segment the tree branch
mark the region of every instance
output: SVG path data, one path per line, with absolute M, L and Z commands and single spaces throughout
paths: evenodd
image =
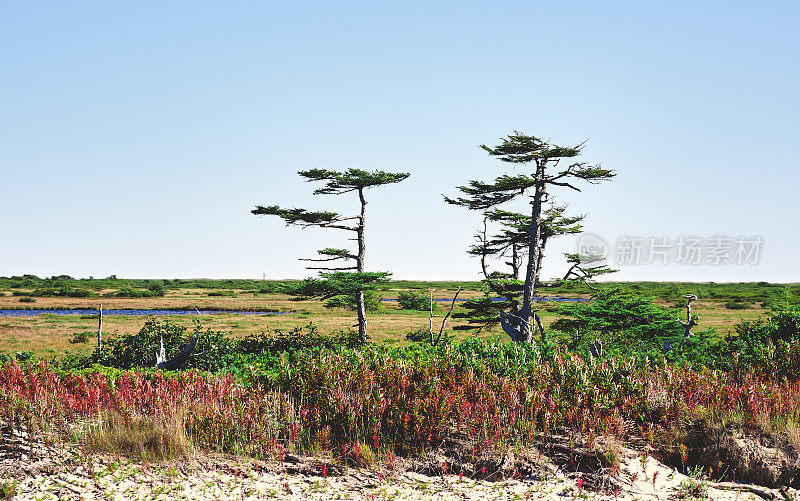
M 579 192 L 581 191 L 580 189 L 570 184 L 571 183 L 552 181 L 547 182 L 554 185 L 567 187 Z
M 352 267 L 306 267 L 306 269 L 311 270 L 318 270 L 335 271 L 350 270 L 354 270 L 358 268 L 354 266 Z

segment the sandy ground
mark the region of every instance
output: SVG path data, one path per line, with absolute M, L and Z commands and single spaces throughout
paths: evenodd
M 798 491 L 791 489 L 778 490 L 738 484 L 703 482 L 685 476 L 650 457 L 624 448 L 620 471 L 616 475 L 571 471 L 543 455 L 521 470 L 505 468 L 513 462 L 505 460 L 487 479 L 473 479 L 466 475 L 435 472 L 436 465 L 453 465 L 447 456 L 433 455 L 425 461 L 398 460 L 393 469 L 383 466 L 370 469 L 347 468 L 334 461 L 308 457 L 285 456 L 282 461 L 262 461 L 218 455 L 207 455 L 161 464 L 84 453 L 76 446 L 68 444 L 50 448 L 36 444 L 31 451 L 25 437 L 19 434 L 12 436 L 5 432 L 0 450 L 0 482 L 15 483 L 15 500 L 49 499 L 157 499 L 161 500 L 184 499 L 236 500 L 253 499 L 430 499 L 460 500 L 589 499 L 607 500 L 705 499 L 716 500 L 785 499 L 800 500 Z

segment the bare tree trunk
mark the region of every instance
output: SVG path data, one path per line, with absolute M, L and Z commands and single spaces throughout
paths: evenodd
M 358 303 L 357 307 L 358 317 L 359 339 L 361 343 L 367 343 L 367 325 L 366 314 L 365 301 L 364 290 L 358 292 Z
M 430 342 L 433 343 L 433 336 L 432 323 L 434 315 L 433 316 L 434 303 L 433 294 L 435 289 L 429 289 L 430 297 L 430 309 L 429 326 L 429 330 Z
M 99 320 L 98 325 L 97 344 L 98 355 L 99 357 L 102 351 L 102 334 L 103 312 L 103 308 L 101 303 L 99 309 Z
M 541 251 L 540 247 L 541 233 L 541 218 L 542 204 L 545 194 L 546 187 L 543 177 L 543 169 L 537 162 L 537 167 L 535 192 L 531 204 L 531 236 L 529 248 L 525 282 L 523 293 L 523 300 L 519 316 L 525 321 L 517 324 L 522 331 L 520 338 L 526 342 L 530 342 L 533 335 L 531 323 L 533 308 L 533 299 L 535 295 L 536 281 L 538 277 Z
M 542 342 L 546 342 L 546 333 L 541 320 L 539 316 L 534 313 L 533 316 L 536 324 L 540 332 Z
M 365 253 L 366 249 L 364 232 L 365 228 L 366 201 L 363 192 L 363 188 L 359 188 L 358 192 L 361 205 L 361 209 L 357 235 L 358 244 L 357 271 L 360 273 L 365 271 Z M 358 291 L 357 306 L 358 317 L 359 339 L 361 343 L 367 343 L 367 323 L 366 316 L 365 295 L 363 290 Z

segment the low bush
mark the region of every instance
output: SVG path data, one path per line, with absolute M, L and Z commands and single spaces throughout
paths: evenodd
M 69 341 L 71 344 L 84 343 L 89 342 L 90 336 L 94 334 L 94 333 L 84 331 L 82 332 L 76 332 L 73 336 Z
M 28 296 L 24 296 L 19 298 L 19 302 L 26 303 L 34 303 L 37 301 L 32 297 Z
M 43 288 L 37 289 L 30 293 L 31 296 L 42 297 L 61 297 L 84 298 L 92 296 L 92 292 L 86 289 L 80 288 L 76 288 L 69 286 L 61 286 L 63 287 L 47 288 Z
M 397 302 L 401 309 L 423 311 L 427 311 L 432 307 L 431 305 L 430 298 L 420 293 L 416 293 L 412 291 L 401 291 L 397 297 Z M 435 308 L 436 304 L 437 303 L 433 303 Z
M 252 363 L 234 379 L 230 374 L 214 376 L 192 371 L 178 373 L 111 371 L 94 367 L 82 371 L 58 373 L 46 364 L 7 362 L 0 371 L 0 419 L 14 427 L 25 424 L 67 433 L 73 424 L 107 412 L 106 419 L 114 421 L 106 430 L 96 430 L 96 442 L 107 440 L 129 444 L 102 446 L 130 454 L 141 454 L 153 432 L 170 434 L 171 445 L 161 452 L 151 449 L 147 454 L 168 456 L 184 449 L 180 435 L 182 428 L 190 447 L 262 457 L 281 447 L 299 451 L 322 450 L 338 453 L 352 461 L 369 462 L 367 450 L 413 454 L 438 444 L 459 432 L 467 434 L 475 451 L 506 444 L 535 445 L 538 436 L 568 429 L 584 436 L 609 437 L 609 443 L 601 448 L 608 464 L 616 463 L 614 441 L 638 436 L 671 454 L 682 445 L 691 446 L 691 427 L 701 415 L 734 416 L 742 426 L 756 426 L 760 422 L 800 422 L 800 385 L 756 372 L 697 371 L 687 367 L 638 364 L 630 359 L 612 359 L 602 362 L 583 358 L 560 346 L 546 356 L 535 346 L 472 340 L 443 348 L 420 345 L 398 349 L 370 346 L 296 351 L 292 361 L 284 351 L 272 367 Z
M 425 342 L 430 340 L 430 331 L 423 329 L 418 329 L 418 330 L 407 332 L 404 339 L 416 342 Z
M 105 297 L 136 298 L 143 298 L 156 297 L 163 296 L 163 293 L 159 294 L 160 293 L 150 290 L 145 290 L 129 288 L 123 288 L 116 291 L 106 293 L 102 296 Z

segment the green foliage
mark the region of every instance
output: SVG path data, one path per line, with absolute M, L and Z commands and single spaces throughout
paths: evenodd
M 308 278 L 296 284 L 286 285 L 285 290 L 287 294 L 305 297 L 319 297 L 327 299 L 337 296 L 346 296 L 353 297 L 361 291 L 369 291 L 381 282 L 386 282 L 391 274 L 387 272 L 360 272 L 356 273 L 340 272 L 320 273 L 321 278 Z
M 356 190 L 400 182 L 406 179 L 410 175 L 407 173 L 393 173 L 377 170 L 372 172 L 351 168 L 344 172 L 340 172 L 323 169 L 313 169 L 297 173 L 309 181 L 318 181 L 325 182 L 325 186 L 314 191 L 314 194 L 331 194 L 336 195 Z
M 41 288 L 35 290 L 29 295 L 39 297 L 61 297 L 84 298 L 92 296 L 91 291 L 80 288 L 75 288 L 71 286 L 59 286 L 61 287 L 47 288 Z
M 166 291 L 166 285 L 161 281 L 153 281 L 147 284 L 147 290 L 154 293 L 157 296 L 164 296 Z
M 280 217 L 285 221 L 287 226 L 292 224 L 305 225 L 322 225 L 335 222 L 339 220 L 339 216 L 337 213 L 328 211 L 308 211 L 304 209 L 295 208 L 291 209 L 284 209 L 276 205 L 270 206 L 258 206 L 250 212 L 255 215 L 274 215 Z
M 18 493 L 17 479 L 11 479 L 2 481 L 4 482 L 0 486 L 0 498 L 8 500 L 13 499 Z
M 160 294 L 151 290 L 145 290 L 129 288 L 125 287 L 113 292 L 104 293 L 104 297 L 134 298 L 144 298 L 164 296 Z
M 431 307 L 430 298 L 423 294 L 410 291 L 400 291 L 397 297 L 397 302 L 400 307 L 405 310 L 428 311 Z M 434 309 L 436 305 L 434 302 Z
M 358 304 L 357 295 L 353 294 L 343 295 L 337 295 L 327 299 L 324 305 L 329 308 L 344 308 L 352 311 L 356 310 Z M 382 311 L 384 308 L 381 295 L 371 290 L 364 290 L 364 300 L 365 310 L 368 312 L 375 312 Z
M 787 379 L 791 381 L 800 380 L 800 308 L 794 307 L 776 311 L 766 320 L 746 320 L 735 325 L 736 335 L 727 337 L 715 348 L 718 353 L 716 366 L 723 368 L 756 368 L 762 372 L 771 374 L 775 377 Z
M 199 337 L 194 356 L 192 356 L 186 366 L 215 372 L 228 365 L 234 353 L 234 342 L 221 331 L 203 330 L 198 321 L 192 332 L 188 333 L 188 327 L 160 321 L 156 319 L 149 319 L 138 333 L 118 336 L 107 336 L 104 340 L 103 351 L 99 359 L 100 363 L 107 366 L 125 369 L 137 367 L 154 367 L 156 356 L 162 338 L 167 358 L 175 357 L 189 342 L 190 337 Z
M 452 314 L 453 319 L 467 319 L 468 324 L 453 327 L 457 330 L 466 330 L 490 328 L 498 324 L 500 312 L 512 308 L 516 299 L 522 294 L 522 282 L 514 280 L 493 280 L 494 292 L 504 297 L 495 299 L 487 286 L 484 290 L 483 298 L 469 299 L 461 304 L 463 311 L 457 311 Z
M 559 313 L 568 317 L 556 320 L 551 326 L 552 329 L 571 335 L 576 332 L 581 336 L 585 334 L 600 338 L 604 346 L 604 351 L 615 354 L 628 353 L 648 354 L 652 357 L 659 354 L 665 340 L 677 345 L 682 336 L 683 328 L 677 323 L 674 312 L 656 305 L 649 298 L 636 294 L 614 290 L 599 292 L 594 301 L 578 302 L 560 307 Z
M 33 297 L 27 296 L 22 296 L 24 297 L 20 297 L 19 302 L 26 303 L 35 303 L 36 301 Z
M 80 332 L 76 332 L 73 336 L 69 341 L 71 344 L 84 343 L 89 342 L 90 337 L 93 333 L 85 331 Z
M 424 329 L 418 329 L 418 330 L 407 332 L 404 339 L 411 341 L 416 342 L 429 342 L 430 338 L 430 332 Z

